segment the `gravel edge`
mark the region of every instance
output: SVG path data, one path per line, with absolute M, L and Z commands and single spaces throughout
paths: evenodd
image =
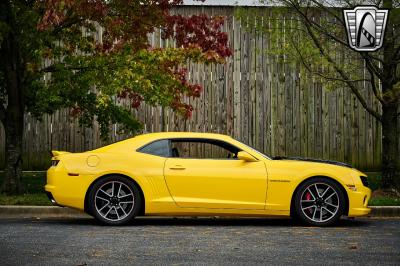
M 0 218 L 3 217 L 73 217 L 80 218 L 91 217 L 83 212 L 79 210 L 64 207 L 52 206 L 22 206 L 2 205 L 0 208 Z M 372 217 L 400 217 L 400 206 L 371 206 L 372 212 L 367 216 Z

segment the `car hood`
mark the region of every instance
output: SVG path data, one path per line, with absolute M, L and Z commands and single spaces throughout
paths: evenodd
M 272 158 L 274 159 L 272 160 L 286 160 L 303 161 L 314 162 L 318 163 L 322 163 L 340 166 L 354 169 L 353 168 L 350 164 L 345 163 L 331 160 L 319 159 L 312 158 L 298 157 L 289 157 L 281 156 L 277 156 Z

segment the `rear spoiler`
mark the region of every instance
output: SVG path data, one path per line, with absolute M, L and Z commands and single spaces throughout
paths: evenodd
M 57 151 L 53 150 L 52 152 L 51 150 L 51 154 L 53 157 L 58 156 L 64 154 L 70 153 L 71 152 L 61 151 Z

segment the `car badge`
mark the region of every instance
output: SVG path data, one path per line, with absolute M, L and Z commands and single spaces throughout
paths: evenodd
M 374 6 L 358 6 L 353 9 L 344 9 L 343 12 L 348 39 L 348 43 L 351 48 L 357 51 L 376 51 L 382 47 L 384 35 L 388 14 L 388 10 L 384 9 L 379 9 Z

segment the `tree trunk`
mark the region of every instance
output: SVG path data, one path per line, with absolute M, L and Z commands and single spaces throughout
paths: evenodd
M 398 124 L 399 121 L 397 113 L 399 110 L 400 101 L 394 87 L 398 73 L 397 68 L 398 64 L 396 61 L 395 42 L 396 40 L 394 34 L 395 14 L 396 13 L 391 13 L 388 17 L 387 25 L 385 33 L 382 70 L 383 76 L 381 80 L 382 84 L 382 90 L 384 102 L 382 104 L 382 188 L 385 190 L 395 190 L 396 192 L 400 192 L 400 150 L 399 146 L 400 138 L 400 134 Z M 393 0 L 384 0 L 382 3 L 384 8 L 391 10 L 393 12 Z
M 6 138 L 5 152 L 6 156 L 5 177 L 2 187 L 2 192 L 9 194 L 16 194 L 21 193 L 22 160 L 22 145 L 23 131 L 24 113 L 23 92 L 23 88 L 21 82 L 21 75 L 19 69 L 14 67 L 18 64 L 11 64 L 11 66 L 6 73 L 8 101 L 7 108 L 3 122 Z M 16 56 L 17 60 L 20 56 Z
M 22 148 L 23 126 L 23 110 L 21 113 L 20 106 L 9 106 L 7 109 L 6 119 L 4 127 L 6 135 L 5 152 L 6 156 L 5 177 L 2 188 L 2 191 L 7 194 L 17 194 L 22 192 L 21 186 L 22 166 Z
M 390 104 L 382 105 L 382 148 L 382 188 L 385 190 L 390 190 L 394 189 L 400 192 L 400 150 L 399 146 L 400 138 L 400 133 L 398 129 L 398 123 L 399 121 L 397 113 L 398 112 L 399 104 L 394 103 Z
M 0 67 L 3 73 L 5 82 L 5 86 L 7 94 L 6 110 L 2 104 L 1 108 L 1 120 L 5 130 L 6 138 L 5 152 L 6 156 L 5 178 L 2 187 L 2 192 L 9 194 L 16 194 L 21 192 L 22 160 L 22 144 L 23 130 L 24 108 L 23 66 L 21 56 L 19 42 L 17 36 L 18 33 L 13 31 L 16 29 L 15 24 L 14 13 L 10 1 L 0 1 L 0 21 L 8 24 L 11 29 L 7 34 L 1 44 L 0 51 L 1 66 Z

